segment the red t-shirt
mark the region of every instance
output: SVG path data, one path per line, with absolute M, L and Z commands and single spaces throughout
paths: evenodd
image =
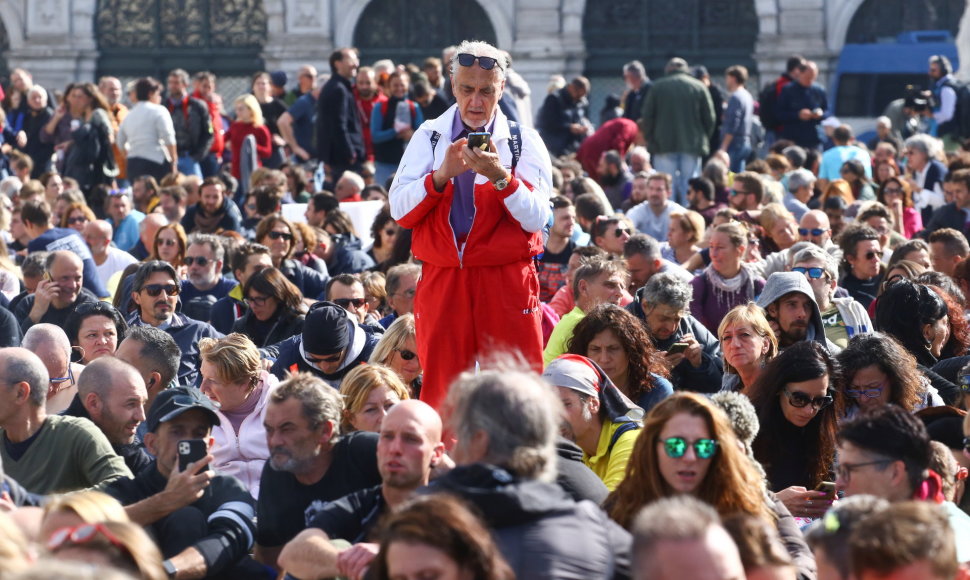
M 262 167 L 262 159 L 269 157 L 272 153 L 272 138 L 269 130 L 265 125 L 257 126 L 251 124 L 234 121 L 230 126 L 227 136 L 231 145 L 232 153 L 232 176 L 240 180 L 240 156 L 243 140 L 249 135 L 254 135 L 256 140 L 257 160 L 258 165 Z

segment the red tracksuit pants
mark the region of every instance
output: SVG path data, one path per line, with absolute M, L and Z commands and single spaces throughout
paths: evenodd
M 473 367 L 476 361 L 484 361 L 497 352 L 518 353 L 539 373 L 542 369 L 541 310 L 539 306 L 539 284 L 534 262 L 530 260 L 505 265 L 456 268 L 438 267 L 425 263 L 417 287 L 414 306 L 418 354 L 423 368 L 423 380 L 420 399 L 437 409 L 441 407 L 451 383 L 460 373 Z

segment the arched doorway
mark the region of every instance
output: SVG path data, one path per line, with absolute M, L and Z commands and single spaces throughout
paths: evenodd
M 871 43 L 890 40 L 894 40 L 899 33 L 903 32 L 925 30 L 947 30 L 956 38 L 960 21 L 966 6 L 966 0 L 866 0 L 858 9 L 853 16 L 846 35 L 845 43 Z
M 440 57 L 442 49 L 466 39 L 476 39 L 496 44 L 496 34 L 489 17 L 477 1 L 467 0 L 411 0 L 404 2 L 397 0 L 374 0 L 367 5 L 356 25 L 353 44 L 360 50 L 362 62 L 370 62 L 387 57 L 397 63 L 414 63 L 420 65 L 423 60 L 430 56 Z
M 99 0 L 95 18 L 95 28 L 99 51 L 98 75 L 111 75 L 126 79 L 150 75 L 163 81 L 169 70 L 180 67 L 191 72 L 208 70 L 218 75 L 220 92 L 226 97 L 248 90 L 249 77 L 264 66 L 260 54 L 267 35 L 267 17 L 261 0 L 235 0 L 231 2 L 214 0 Z

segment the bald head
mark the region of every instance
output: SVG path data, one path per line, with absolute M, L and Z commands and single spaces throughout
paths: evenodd
M 47 266 L 49 270 L 61 265 L 72 265 L 83 268 L 83 263 L 80 257 L 76 253 L 65 250 L 57 250 L 50 253 L 47 258 Z
M 23 348 L 28 349 L 38 357 L 46 368 L 48 377 L 61 378 L 68 377 L 70 364 L 71 344 L 63 329 L 51 324 L 43 323 L 32 326 L 25 334 L 22 343 Z
M 78 383 L 78 391 L 80 399 L 91 419 L 101 430 L 112 444 L 119 445 L 129 444 L 133 441 L 138 425 L 145 420 L 144 407 L 147 401 L 147 393 L 145 383 L 141 375 L 134 367 L 123 361 L 113 357 L 101 357 L 88 365 L 80 375 Z
M 807 235 L 801 235 L 803 241 L 809 241 L 816 245 L 823 247 L 827 246 L 832 237 L 830 221 L 826 213 L 820 210 L 810 210 L 803 215 L 799 225 L 801 230 L 810 230 Z
M 394 405 L 383 420 L 377 450 L 379 471 L 382 477 L 386 495 L 389 489 L 408 493 L 428 483 L 431 470 L 440 460 L 445 448 L 441 440 L 442 422 L 436 411 L 424 402 L 413 400 L 406 400 Z
M 168 220 L 163 214 L 157 213 L 148 213 L 140 224 L 140 239 L 145 248 L 149 249 L 152 247 L 156 233 L 163 226 L 168 224 Z
M 104 220 L 95 220 L 85 224 L 82 234 L 84 239 L 91 251 L 98 260 L 106 254 L 113 238 L 113 229 L 110 223 Z
M 83 233 L 85 237 L 91 234 L 101 235 L 109 239 L 111 239 L 113 235 L 113 229 L 110 223 L 104 220 L 95 220 L 87 223 L 84 228 Z
M 135 367 L 115 357 L 105 356 L 97 359 L 85 366 L 78 379 L 78 392 L 82 400 L 89 394 L 95 394 L 105 399 L 118 384 L 129 383 L 140 384 L 143 390 L 145 384 L 141 375 Z
M 49 381 L 49 376 L 44 364 L 39 356 L 26 348 L 18 347 L 0 349 L 0 381 L 7 387 L 0 392 L 0 400 L 3 406 L 8 408 L 16 404 L 27 402 L 34 407 L 43 407 L 48 389 Z

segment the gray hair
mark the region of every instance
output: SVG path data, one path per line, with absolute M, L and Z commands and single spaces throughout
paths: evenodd
M 808 187 L 816 181 L 816 177 L 810 170 L 803 168 L 798 168 L 790 173 L 788 179 L 788 190 L 793 193 L 803 187 Z
M 216 261 L 223 261 L 225 256 L 225 249 L 220 237 L 212 234 L 194 233 L 187 238 L 187 247 L 193 245 L 207 245 L 212 252 Z
M 749 398 L 739 392 L 727 391 L 722 391 L 711 395 L 710 401 L 724 411 L 731 423 L 734 432 L 745 448 L 746 453 L 753 458 L 753 452 L 751 446 L 760 429 L 760 422 L 755 409 Z
M 507 367 L 485 370 L 476 374 L 465 372 L 451 385 L 445 404 L 451 428 L 455 433 L 459 445 L 466 445 L 477 433 L 484 432 L 488 438 L 488 447 L 481 461 L 502 467 L 521 478 L 551 481 L 555 480 L 557 456 L 555 444 L 559 429 L 562 405 L 552 389 L 533 371 L 515 369 L 513 365 L 498 365 Z
M 29 394 L 30 403 L 39 408 L 45 404 L 50 379 L 47 368 L 38 356 L 26 348 L 12 347 L 0 349 L 1 356 L 0 360 L 6 360 L 6 364 L 3 370 L 5 380 L 8 385 L 8 390 L 12 385 L 22 382 L 28 383 L 30 389 Z
M 905 148 L 913 148 L 919 150 L 930 158 L 936 158 L 942 150 L 942 142 L 938 139 L 928 135 L 920 133 L 913 135 L 905 140 L 904 145 Z
M 347 170 L 340 176 L 339 180 L 346 180 L 352 183 L 358 190 L 362 190 L 366 185 L 363 178 L 355 172 Z
M 674 309 L 680 311 L 685 310 L 689 305 L 693 296 L 693 289 L 691 285 L 670 273 L 664 272 L 652 275 L 643 289 L 642 302 L 654 306 L 661 304 L 669 306 Z
M 464 53 L 475 55 L 477 57 L 485 56 L 496 59 L 500 79 L 505 80 L 506 76 L 506 72 L 509 66 L 508 58 L 504 52 L 484 41 L 475 41 L 463 40 L 456 48 L 452 56 L 450 66 L 451 75 L 454 76 L 459 67 L 458 60 L 458 55 Z
M 297 373 L 292 375 L 276 387 L 270 396 L 272 402 L 277 404 L 282 403 L 292 398 L 298 400 L 301 404 L 303 414 L 306 419 L 311 430 L 315 430 L 321 425 L 328 422 L 333 423 L 333 434 L 330 440 L 333 444 L 339 439 L 341 419 L 344 408 L 343 398 L 338 390 L 330 387 L 320 379 L 308 373 Z
M 646 71 L 644 65 L 638 60 L 634 60 L 625 64 L 623 68 L 623 73 L 633 73 L 642 79 L 646 79 Z
M 825 250 L 813 244 L 795 253 L 792 263 L 793 265 L 798 263 L 817 260 L 822 262 L 826 273 L 831 280 L 838 280 L 838 270 L 836 262 L 832 256 Z
M 72 349 L 70 341 L 65 332 L 61 327 L 48 323 L 41 323 L 32 326 L 25 333 L 21 343 L 22 347 L 32 351 L 38 350 L 42 344 L 51 343 L 56 347 L 64 351 L 69 361 Z
M 712 527 L 721 527 L 720 518 L 714 508 L 690 495 L 676 495 L 655 501 L 640 510 L 633 523 L 633 569 L 649 569 L 655 559 L 653 551 L 659 543 L 666 541 L 697 541 L 703 539 Z

